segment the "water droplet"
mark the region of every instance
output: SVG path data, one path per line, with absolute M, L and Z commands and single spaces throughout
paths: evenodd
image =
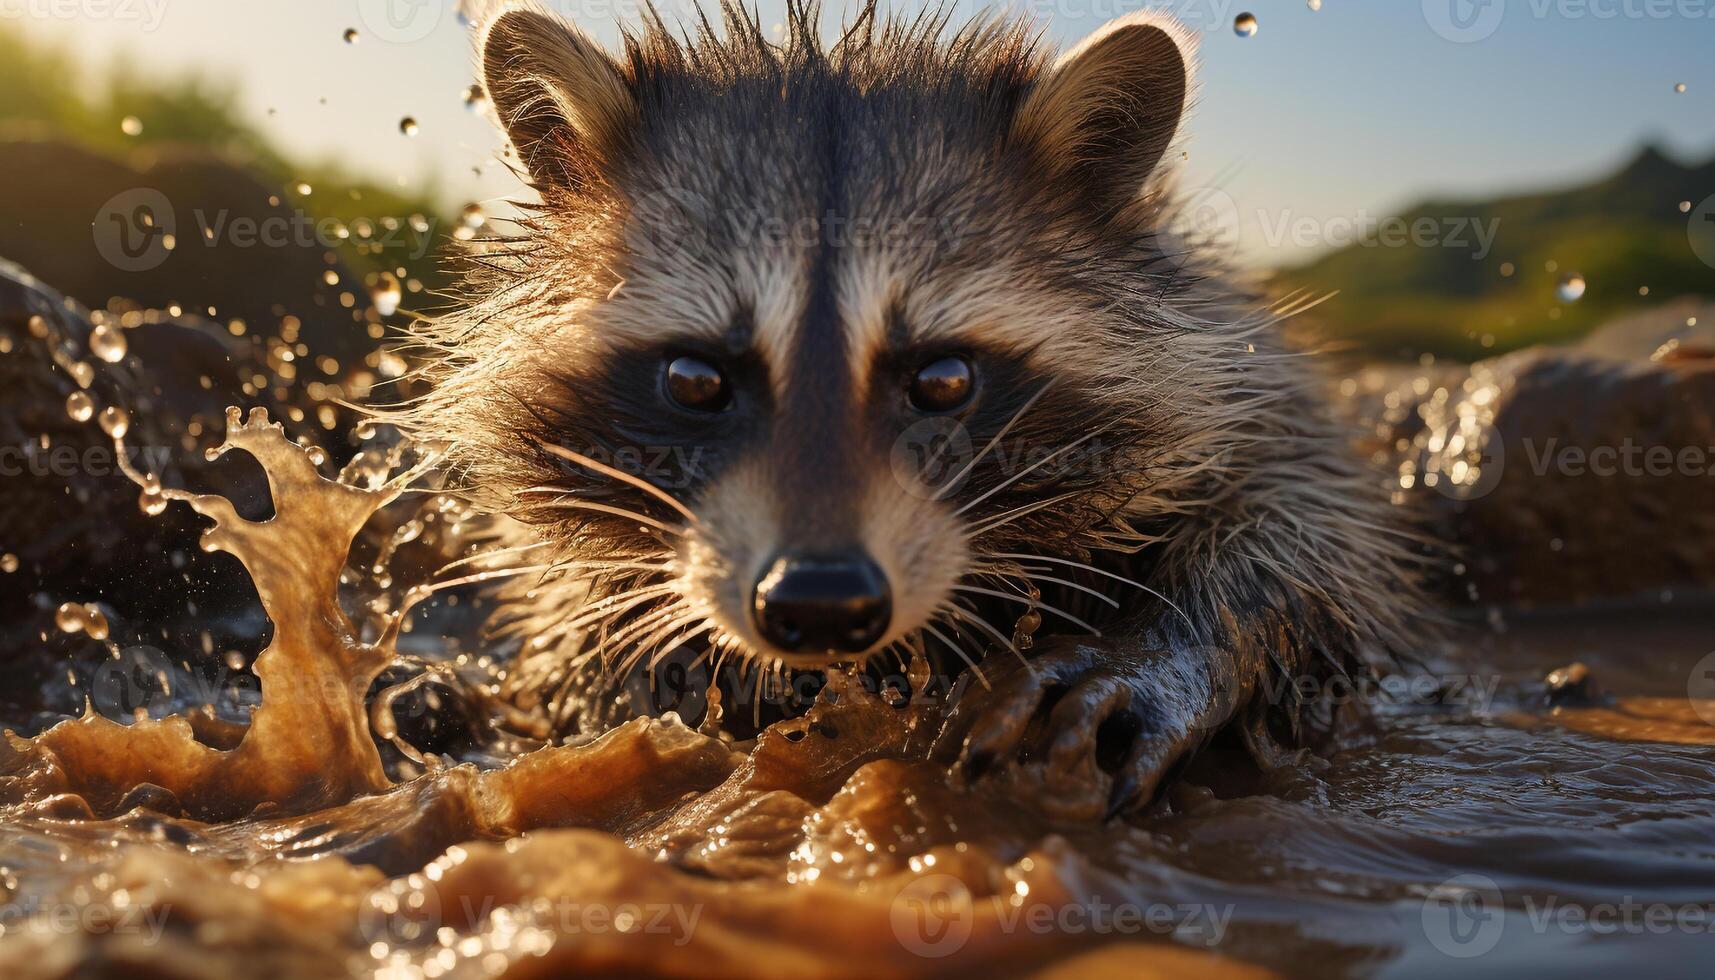
M 125 135 L 134 137 L 140 135 L 143 131 L 143 122 L 136 116 L 128 115 L 123 118 L 120 125 L 121 130 Z
M 0 556 L 0 571 L 8 574 L 15 573 L 20 566 L 19 560 L 16 555 L 9 553 Z
M 370 299 L 377 312 L 383 316 L 390 316 L 397 312 L 402 298 L 402 290 L 399 280 L 392 273 L 383 271 L 371 275 L 368 280 Z
M 83 608 L 84 617 L 83 632 L 91 638 L 100 641 L 106 640 L 110 633 L 109 624 L 104 614 L 93 605 L 85 604 Z
M 1557 289 L 1557 296 L 1563 303 L 1572 303 L 1580 299 L 1585 293 L 1587 286 L 1585 279 L 1577 273 L 1568 273 L 1560 279 Z
M 300 181 L 295 186 L 296 192 L 301 196 L 308 196 L 312 194 L 313 188 L 311 184 L 307 182 Z
M 77 361 L 71 363 L 67 368 L 68 372 L 80 387 L 87 387 L 94 381 L 94 370 L 87 362 Z
M 143 513 L 150 516 L 158 516 L 165 510 L 168 500 L 158 487 L 145 487 L 140 494 L 139 505 Z
M 63 632 L 70 634 L 82 632 L 84 627 L 84 609 L 79 603 L 67 602 L 61 604 L 57 609 L 55 615 L 55 624 Z
M 127 352 L 127 342 L 121 330 L 112 324 L 103 323 L 94 327 L 90 335 L 89 344 L 91 351 L 102 360 L 112 364 L 122 360 Z
M 465 226 L 472 229 L 480 228 L 485 219 L 485 215 L 481 206 L 475 203 L 470 203 L 465 206 L 462 212 L 462 221 Z
M 86 392 L 77 391 L 66 397 L 66 412 L 74 421 L 85 422 L 94 416 L 94 402 Z
M 479 111 L 485 101 L 485 94 L 481 84 L 473 84 L 461 91 L 461 100 L 466 107 L 472 111 Z
M 1677 93 L 1684 93 L 1686 90 L 1686 84 L 1682 82 L 1676 84 L 1673 90 Z
M 55 614 L 55 625 L 63 632 L 70 634 L 83 633 L 96 640 L 104 640 L 109 636 L 110 628 L 105 616 L 98 608 L 91 604 L 81 604 L 73 602 L 65 602 L 58 607 Z
M 1312 12 L 1320 11 L 1322 5 L 1321 0 L 1307 0 L 1308 7 Z
M 1255 36 L 1258 30 L 1257 18 L 1252 13 L 1244 12 L 1236 17 L 1234 23 L 1234 33 L 1241 37 L 1250 37 Z
M 354 28 L 347 28 L 343 33 L 343 39 L 346 44 L 354 44 L 358 42 L 360 35 L 358 31 Z
M 122 438 L 127 434 L 129 427 L 129 415 L 122 407 L 110 406 L 103 409 L 98 418 L 98 423 L 102 430 L 109 436 L 116 439 Z
M 1678 203 L 1679 212 L 1684 213 L 1689 213 L 1692 206 L 1692 202 L 1688 200 L 1684 200 Z
M 419 130 L 419 125 L 415 118 L 410 116 L 405 116 L 400 120 L 399 127 L 401 133 L 407 136 L 414 136 L 418 134 Z
M 419 213 L 414 213 L 408 217 L 409 224 L 413 231 L 420 233 L 427 233 L 430 228 L 430 224 L 427 218 L 423 215 Z

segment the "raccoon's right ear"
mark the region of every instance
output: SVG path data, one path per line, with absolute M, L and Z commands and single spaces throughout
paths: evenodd
M 637 114 L 637 103 L 619 66 L 589 37 L 558 16 L 528 8 L 511 8 L 487 25 L 480 48 L 485 87 L 498 119 L 540 190 L 576 190 L 598 178 L 624 143 Z
M 1060 58 L 1028 94 L 1011 123 L 1012 140 L 1035 151 L 1056 175 L 1089 196 L 1098 213 L 1109 215 L 1135 201 L 1170 147 L 1187 108 L 1194 46 L 1193 35 L 1168 15 L 1145 10 L 1109 22 Z

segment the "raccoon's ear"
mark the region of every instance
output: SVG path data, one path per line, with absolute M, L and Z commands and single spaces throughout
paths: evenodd
M 1194 43 L 1189 32 L 1170 17 L 1151 11 L 1143 11 L 1111 21 L 1062 56 L 1026 97 L 1014 118 L 1011 137 L 1040 155 L 1055 174 L 1087 192 L 1100 214 L 1110 214 L 1135 200 L 1169 148 L 1187 107 Z
M 529 8 L 513 8 L 497 17 L 487 26 L 480 47 L 484 85 L 499 120 L 539 189 L 577 189 L 597 178 L 625 142 L 637 112 L 636 101 L 619 66 L 593 40 L 559 17 Z

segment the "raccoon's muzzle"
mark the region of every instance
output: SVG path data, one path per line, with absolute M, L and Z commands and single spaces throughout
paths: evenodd
M 782 554 L 766 570 L 755 586 L 752 612 L 757 631 L 776 648 L 787 651 L 860 653 L 872 648 L 886 633 L 890 624 L 892 605 L 889 583 L 881 568 L 865 553 L 856 549 L 832 554 Z

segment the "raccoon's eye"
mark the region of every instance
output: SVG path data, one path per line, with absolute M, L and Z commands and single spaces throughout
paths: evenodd
M 714 412 L 725 408 L 731 398 L 726 380 L 720 369 L 705 361 L 692 356 L 678 356 L 668 362 L 665 369 L 664 386 L 668 397 L 679 406 L 696 411 Z
M 922 367 L 913 378 L 909 387 L 909 397 L 913 406 L 923 412 L 947 412 L 960 408 L 970 400 L 975 388 L 975 373 L 970 361 L 961 356 L 947 356 L 933 361 Z

